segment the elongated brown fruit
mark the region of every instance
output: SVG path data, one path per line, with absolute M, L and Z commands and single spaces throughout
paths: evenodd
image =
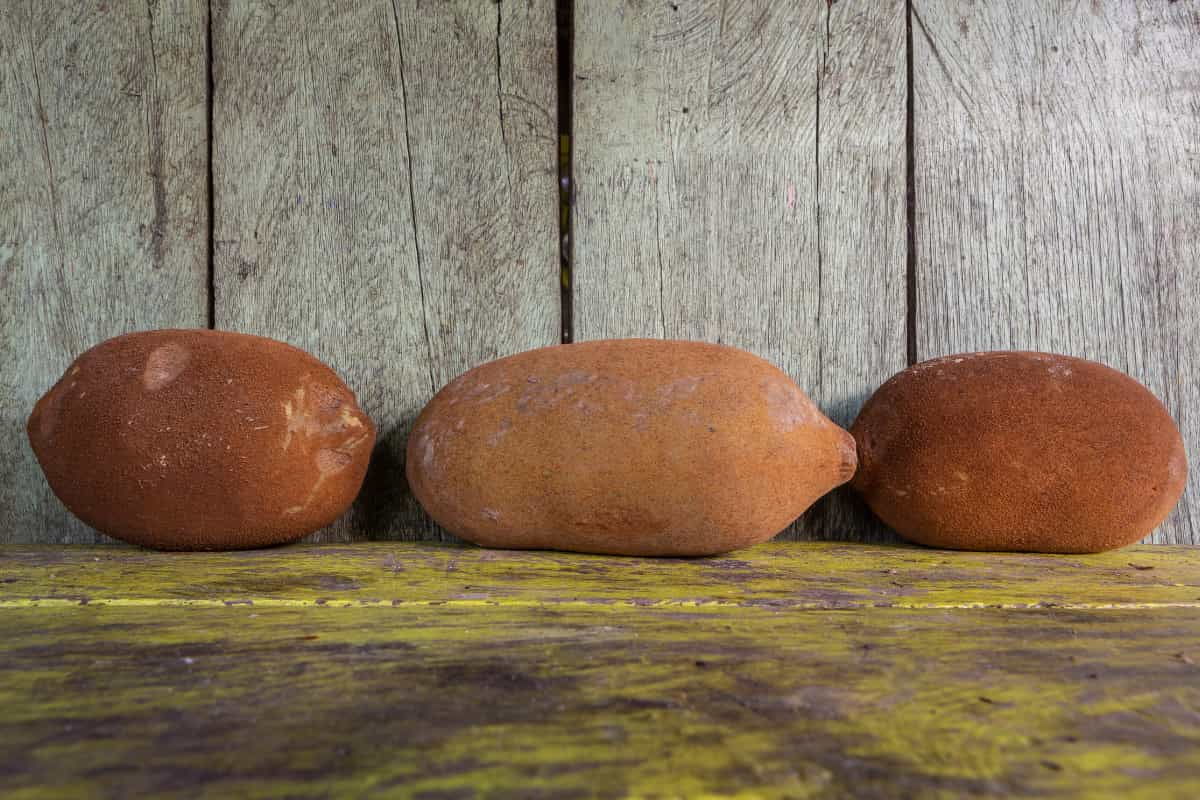
M 160 330 L 115 337 L 83 353 L 35 407 L 27 425 L 30 442 L 53 491 L 76 516 L 103 533 L 136 544 L 163 549 L 240 549 L 292 541 L 333 522 L 352 502 L 363 480 L 375 437 L 374 425 L 357 406 L 354 395 L 333 371 L 307 353 L 278 341 L 242 334 L 204 330 Z
M 458 536 L 488 547 L 554 549 L 632 555 L 698 555 L 718 553 L 764 541 L 779 532 L 821 496 L 853 475 L 855 459 L 852 437 L 825 417 L 786 374 L 762 359 L 735 348 L 695 342 L 647 340 L 611 340 L 550 347 L 494 361 L 467 372 L 438 393 L 417 419 L 407 447 L 407 474 L 412 491 L 434 519 Z
M 1186 483 L 1187 467 L 1181 434 L 1162 403 L 1139 382 L 1102 364 L 1062 355 L 998 351 L 947 356 L 920 363 L 894 376 L 869 399 L 853 426 L 861 464 L 853 484 L 876 514 L 907 539 L 927 545 L 958 549 L 1085 553 L 1124 547 L 1150 534 L 1177 502 Z

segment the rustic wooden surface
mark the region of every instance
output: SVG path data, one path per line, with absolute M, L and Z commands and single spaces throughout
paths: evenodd
M 574 36 L 575 339 L 637 334 L 711 339 L 745 346 L 782 366 L 839 422 L 848 423 L 867 394 L 913 356 L 990 347 L 1038 347 L 1100 358 L 1144 381 L 1166 401 L 1191 446 L 1200 440 L 1197 314 L 1200 250 L 1200 0 L 1165 3 L 968 3 L 847 0 L 803 3 L 606 0 L 577 5 Z M 212 2 L 173 0 L 78 5 L 0 2 L 0 390 L 7 401 L 0 419 L 0 541 L 89 542 L 102 538 L 75 522 L 51 495 L 22 434 L 29 408 L 81 350 L 126 329 L 206 325 L 210 300 L 217 325 L 276 336 L 311 350 L 346 376 L 383 433 L 362 498 L 348 517 L 316 539 L 442 536 L 414 506 L 402 481 L 402 443 L 413 414 L 436 387 L 481 361 L 560 338 L 553 3 L 465 0 L 418 7 L 414 0 L 349 4 Z M 887 535 L 844 491 L 812 510 L 786 537 L 884 539 Z M 1188 495 L 1152 541 L 1200 544 L 1200 507 Z
M 405 489 L 403 447 L 412 419 L 438 388 L 479 362 L 558 341 L 558 276 L 553 4 L 488 4 L 469 0 L 423 8 L 385 0 L 342 6 L 314 1 L 277 7 L 241 0 L 214 3 L 214 162 L 216 327 L 272 336 L 307 349 L 331 365 L 358 394 L 363 407 L 381 429 L 370 478 L 352 514 L 314 538 L 340 540 L 363 534 L 396 538 L 438 535 Z
M 114 548 L 0 548 L 0 793 L 15 798 L 162 796 L 400 796 L 949 798 L 1010 796 L 1188 798 L 1200 793 L 1200 550 L 1143 546 L 1101 556 L 991 555 L 821 543 L 779 543 L 746 550 L 733 559 L 652 560 L 496 551 L 431 544 L 380 543 L 182 556 Z
M 25 423 L 35 400 L 55 382 L 79 353 L 108 337 L 137 328 L 205 326 L 207 310 L 207 231 L 205 3 L 179 0 L 152 3 L 117 0 L 99 3 L 0 1 L 0 399 L 0 541 L 89 542 L 102 538 L 69 515 L 49 490 L 25 437 Z
M 501 602 L 654 606 L 701 606 L 714 605 L 822 609 L 889 607 L 914 608 L 1144 608 L 1190 607 L 1200 604 L 1200 549 L 1183 546 L 1137 546 L 1110 553 L 1079 556 L 944 551 L 913 546 L 774 542 L 716 557 L 688 559 L 618 557 L 537 551 L 494 550 L 462 545 L 374 543 L 300 545 L 236 553 L 165 554 L 128 546 L 52 549 L 42 546 L 7 546 L 0 550 L 0 607 L 98 605 L 305 605 L 354 606 L 461 603 L 485 606 Z
M 635 336 L 699 339 L 736 345 L 761 355 L 786 370 L 835 421 L 847 426 L 870 391 L 905 366 L 905 93 L 904 4 L 898 0 L 874 4 L 676 2 L 647 4 L 610 0 L 579 5 L 576 11 L 574 146 L 576 203 L 574 266 L 576 339 Z M 841 491 L 806 514 L 792 535 L 834 536 L 881 529 Z
M 916 223 L 917 352 L 920 358 L 983 349 L 1041 349 L 1098 359 L 1136 377 L 1159 395 L 1179 422 L 1194 457 L 1200 437 L 1200 341 L 1195 334 L 1200 285 L 1200 2 L 959 3 L 952 0 L 913 0 L 913 26 Z M 1188 491 L 1172 516 L 1151 538 L 1157 542 L 1200 543 L 1197 469 L 1193 469 Z
M 818 370 L 812 378 L 802 372 L 793 375 L 834 421 L 848 428 L 871 392 L 906 365 L 906 243 L 904 189 L 905 183 L 905 3 L 901 0 L 881 0 L 871 3 L 825 3 L 826 26 L 819 80 L 818 166 L 814 191 L 818 245 L 817 315 L 793 327 L 786 343 L 794 348 L 812 340 L 818 352 Z M 784 538 L 820 538 L 895 541 L 894 537 L 846 487 L 819 501 Z

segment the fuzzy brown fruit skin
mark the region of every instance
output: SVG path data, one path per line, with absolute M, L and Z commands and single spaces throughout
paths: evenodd
M 949 356 L 920 363 L 894 376 L 870 398 L 850 430 L 856 439 L 861 464 L 852 484 L 878 516 L 905 538 L 928 546 L 972 550 L 1087 553 L 1120 548 L 1147 536 L 1163 521 L 1181 496 L 1188 475 L 1181 433 L 1159 399 L 1135 380 L 1102 364 L 1062 355 L 1002 351 Z
M 827 419 L 782 371 L 752 354 L 729 347 L 693 342 L 646 340 L 610 340 L 549 347 L 494 361 L 467 372 L 440 391 L 419 415 L 407 446 L 407 476 L 413 493 L 432 517 L 455 535 L 487 547 L 561 550 L 647 556 L 695 556 L 724 552 L 770 539 L 825 493 L 849 479 L 855 463 L 852 437 Z
M 293 541 L 336 520 L 352 502 L 363 481 L 376 431 L 348 388 L 331 369 L 303 351 L 274 340 L 241 334 L 206 330 L 160 330 L 123 335 L 106 341 L 80 355 L 56 385 L 37 402 L 27 425 L 29 440 L 53 491 L 76 516 L 99 531 L 131 543 L 168 550 L 218 550 L 251 548 Z

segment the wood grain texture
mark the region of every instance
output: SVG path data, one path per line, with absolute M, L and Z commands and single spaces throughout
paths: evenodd
M 313 352 L 345 378 L 381 432 L 370 475 L 354 512 L 316 539 L 440 536 L 409 496 L 403 477 L 404 440 L 412 419 L 436 389 L 472 366 L 495 357 L 556 342 L 559 314 L 553 3 L 456 2 L 418 8 L 416 2 L 373 2 L 349 5 L 303 2 L 276 6 L 224 0 L 214 4 L 214 103 L 215 278 L 217 327 L 276 337 Z
M 202 327 L 206 324 L 208 239 L 207 230 L 205 30 L 207 23 L 206 3 L 187 0 L 20 3 L 10 0 L 0 3 L 0 396 L 3 400 L 0 439 L 0 541 L 91 542 L 104 538 L 73 518 L 51 493 L 27 443 L 24 426 L 35 400 L 59 378 L 77 354 L 107 338 L 127 331 L 165 327 Z
M 1180 425 L 1190 451 L 1200 444 L 1200 344 L 1195 323 L 1200 295 L 1200 91 L 1200 3 L 963 3 L 916 0 L 913 9 L 918 357 L 987 349 L 1036 349 L 1094 358 L 1133 375 L 1161 397 Z M 1200 544 L 1196 469 L 1181 504 L 1149 541 Z
M 848 428 L 871 392 L 906 365 L 905 95 L 907 88 L 905 57 L 905 3 L 901 0 L 882 2 L 840 2 L 827 4 L 826 34 L 819 78 L 819 160 L 815 201 L 819 240 L 817 285 L 818 307 L 810 332 L 819 351 L 814 399 L 835 422 Z M 847 486 L 823 498 L 799 521 L 791 538 L 821 538 L 893 541 L 895 535 L 883 526 Z M 800 336 L 790 346 L 803 346 Z
M 577 7 L 574 154 L 576 202 L 574 267 L 576 339 L 644 336 L 719 341 L 755 352 L 786 370 L 835 421 L 847 426 L 870 390 L 904 366 L 904 3 L 630 2 L 611 0 Z M 806 515 L 790 536 L 887 535 L 841 492 Z
M 407 796 L 667 797 L 696 796 L 927 798 L 1019 796 L 1185 798 L 1200 792 L 1198 549 L 1160 547 L 1089 557 L 987 556 L 906 548 L 784 543 L 755 548 L 742 559 L 649 560 L 500 552 L 448 546 L 380 543 L 179 558 L 122 548 L 9 548 L 1 551 L 0 617 L 1 793 L 12 798 L 230 796 L 246 797 Z M 985 608 L 937 604 L 938 586 L 983 603 L 1040 596 L 1028 579 L 1038 583 L 1046 606 Z M 894 583 L 908 581 L 932 593 L 911 595 L 912 607 L 872 608 Z M 1185 585 L 1192 599 L 1175 608 L 1157 603 Z M 86 598 L 37 599 L 85 587 L 94 593 Z M 377 594 L 381 602 L 338 602 Z
M 193 553 L 183 557 L 128 547 L 54 548 L 11 546 L 0 550 L 0 608 L 77 605 L 286 606 L 512 605 L 614 605 L 636 607 L 729 607 L 839 609 L 889 607 L 931 609 L 1007 608 L 1144 609 L 1200 606 L 1200 548 L 1143 545 L 1103 554 L 1077 556 L 946 551 L 917 547 L 820 542 L 772 542 L 724 556 L 687 559 L 661 559 L 488 549 L 452 544 L 374 542 L 346 546 L 310 545 L 230 553 Z

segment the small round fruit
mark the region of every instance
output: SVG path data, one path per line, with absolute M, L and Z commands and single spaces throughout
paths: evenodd
M 242 549 L 293 541 L 336 520 L 352 502 L 362 482 L 376 435 L 372 423 L 358 407 L 354 395 L 333 371 L 304 351 L 274 340 L 243 334 L 205 330 L 160 330 L 123 335 L 106 341 L 81 354 L 54 387 L 38 401 L 26 426 L 30 442 L 53 491 L 72 513 L 102 533 L 139 545 L 172 550 Z
M 1072 553 L 1100 552 L 1131 544 L 1153 532 L 1177 502 L 1186 484 L 1187 468 L 1181 434 L 1163 405 L 1149 390 L 1125 374 L 1098 363 L 1066 356 L 1026 352 L 987 352 L 949 356 L 920 363 L 894 376 L 869 399 L 851 429 L 856 439 L 861 464 L 852 484 L 878 516 L 904 537 L 926 545 L 956 549 Z

